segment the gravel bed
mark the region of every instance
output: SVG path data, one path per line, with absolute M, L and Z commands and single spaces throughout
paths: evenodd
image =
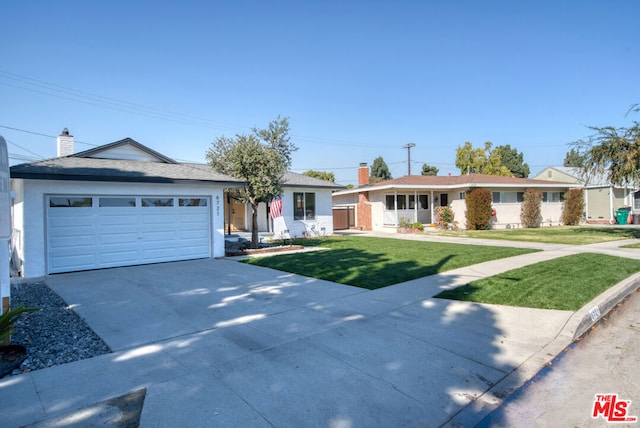
M 43 282 L 11 284 L 11 307 L 16 308 L 20 306 L 42 308 L 36 312 L 25 313 L 15 322 L 12 337 L 12 343 L 25 346 L 27 350 L 27 356 L 20 369 L 14 370 L 13 374 L 45 368 L 102 355 L 111 351 L 101 338 L 87 325 L 85 321 L 72 310 L 60 296 L 53 291 Z

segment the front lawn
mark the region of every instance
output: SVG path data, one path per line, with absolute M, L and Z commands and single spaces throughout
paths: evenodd
M 474 281 L 466 285 L 442 292 L 435 297 L 458 300 L 514 306 L 576 311 L 605 290 L 640 270 L 640 261 L 599 254 L 583 253 L 563 257 L 512 270 L 495 276 Z
M 506 240 L 577 245 L 583 245 L 616 240 L 640 238 L 640 228 L 603 227 L 581 226 L 558 226 L 553 227 L 509 229 L 468 231 L 455 231 L 437 232 L 441 235 L 473 238 Z
M 454 269 L 487 261 L 534 252 L 538 250 L 503 247 L 439 243 L 388 238 L 342 236 L 294 241 L 305 246 L 319 246 L 327 249 L 319 251 L 245 259 L 244 262 L 251 264 L 373 290 L 394 284 Z

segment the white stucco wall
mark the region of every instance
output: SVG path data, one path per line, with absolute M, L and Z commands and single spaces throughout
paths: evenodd
M 495 229 L 514 228 L 518 228 L 522 227 L 520 216 L 522 207 L 522 203 L 496 203 L 491 206 L 496 210 L 496 215 L 492 222 L 491 228 Z M 562 202 L 543 202 L 541 205 L 541 219 L 542 217 L 541 227 L 561 225 L 562 207 Z M 450 205 L 454 211 L 455 217 L 455 221 L 458 222 L 458 227 L 462 229 L 466 229 L 466 202 L 463 200 L 455 200 Z
M 284 230 L 288 230 L 290 238 L 299 237 L 304 237 L 305 233 L 313 228 L 319 234 L 327 236 L 333 234 L 332 191 L 314 188 L 285 188 L 283 196 L 283 214 L 284 222 L 280 221 L 274 221 L 273 234 L 276 239 L 282 236 Z M 311 193 L 315 193 L 316 216 L 314 220 L 294 220 L 294 198 L 293 194 L 298 192 Z M 265 229 L 260 228 L 261 231 L 266 230 L 266 223 L 264 223 Z M 258 212 L 262 213 L 262 209 Z
M 38 277 L 46 275 L 46 262 L 47 258 L 46 239 L 46 218 L 45 195 L 54 194 L 79 195 L 118 195 L 155 196 L 159 195 L 178 196 L 209 196 L 211 200 L 211 226 L 212 234 L 211 238 L 212 257 L 224 257 L 224 249 L 223 187 L 217 187 L 210 184 L 171 184 L 137 183 L 87 182 L 42 180 L 32 180 L 12 179 L 12 190 L 17 194 L 14 203 L 14 229 L 18 230 L 22 241 L 21 250 L 18 254 L 23 262 L 23 277 Z

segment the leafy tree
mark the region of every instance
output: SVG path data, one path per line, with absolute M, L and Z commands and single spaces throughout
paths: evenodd
M 492 211 L 492 193 L 489 189 L 481 188 L 475 188 L 465 194 L 466 209 L 466 226 L 468 230 L 484 230 L 489 229 Z
M 522 223 L 525 228 L 538 228 L 541 224 L 541 204 L 543 199 L 543 195 L 541 191 L 534 189 L 528 189 L 524 192 L 523 201 L 521 208 L 521 213 L 520 217 Z
M 570 189 L 565 193 L 562 214 L 562 222 L 566 225 L 578 225 L 584 212 L 584 202 L 582 189 Z
M 335 182 L 335 177 L 334 173 L 330 172 L 320 171 L 310 170 L 308 170 L 302 173 L 302 174 L 306 176 L 312 177 L 327 181 L 334 182 Z
M 514 177 L 525 178 L 529 177 L 530 171 L 528 164 L 524 163 L 523 154 L 516 149 L 507 144 L 508 145 L 499 146 L 494 149 L 492 153 L 499 152 L 501 160 L 501 165 L 509 169 Z
M 422 168 L 421 175 L 426 176 L 437 176 L 439 170 L 437 167 L 428 165 L 429 164 L 423 164 Z
M 491 150 L 492 146 L 492 142 L 485 142 L 484 148 L 473 148 L 471 142 L 467 142 L 462 146 L 458 147 L 456 153 L 456 165 L 460 170 L 461 174 L 472 173 L 476 173 L 492 175 L 509 176 L 514 175 L 507 167 L 502 164 L 502 159 L 500 150 Z
M 566 168 L 567 167 L 583 168 L 585 160 L 583 155 L 581 155 L 579 151 L 572 147 L 568 153 L 567 151 L 563 164 Z
M 622 127 L 616 128 L 612 126 L 600 127 L 589 127 L 596 132 L 585 140 L 581 140 L 575 143 L 579 152 L 584 158 L 584 164 L 583 168 L 586 175 L 606 174 L 609 181 L 613 184 L 621 185 L 627 183 L 640 183 L 640 122 L 634 121 L 632 126 L 627 128 Z
M 218 137 L 206 153 L 206 157 L 210 166 L 221 173 L 243 180 L 245 184 L 241 187 L 233 190 L 235 198 L 241 202 L 250 205 L 252 209 L 252 248 L 258 248 L 258 204 L 262 202 L 269 203 L 274 197 L 282 194 L 282 179 L 284 174 L 291 165 L 291 154 L 298 148 L 290 140 L 288 135 L 289 129 L 288 119 L 279 117 L 272 121 L 267 129 L 261 130 L 254 128 L 251 135 L 238 135 L 234 138 Z
M 375 158 L 371 167 L 370 179 L 370 183 L 373 184 L 383 181 L 392 179 L 390 171 L 387 165 L 381 156 Z

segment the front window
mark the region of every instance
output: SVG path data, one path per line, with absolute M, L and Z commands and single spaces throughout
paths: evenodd
M 294 220 L 315 220 L 316 212 L 315 193 L 294 192 Z
M 564 194 L 561 192 L 543 192 L 543 202 L 547 203 L 550 202 L 562 202 L 564 199 Z
M 501 192 L 492 192 L 492 199 L 494 204 L 503 204 L 516 203 L 520 203 L 524 201 L 524 192 L 507 191 Z
M 640 210 L 640 191 L 634 193 L 634 210 Z

